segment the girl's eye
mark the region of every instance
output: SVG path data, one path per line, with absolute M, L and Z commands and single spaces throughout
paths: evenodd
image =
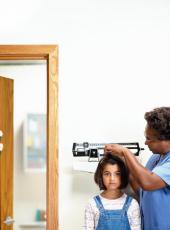
M 107 176 L 111 175 L 107 172 L 106 172 L 102 175 Z
M 122 173 L 118 172 L 114 174 L 117 176 L 120 176 L 121 174 Z
M 103 175 L 104 176 L 111 176 L 112 174 L 108 172 L 104 172 Z M 122 174 L 120 172 L 116 172 L 112 175 L 116 176 L 120 176 Z

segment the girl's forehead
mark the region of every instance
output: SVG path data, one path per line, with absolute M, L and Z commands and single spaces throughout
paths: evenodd
M 109 164 L 106 164 L 103 171 L 118 171 L 119 169 L 119 168 L 118 164 L 113 164 L 107 163 Z

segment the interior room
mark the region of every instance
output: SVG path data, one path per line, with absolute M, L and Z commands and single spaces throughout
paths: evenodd
M 28 2 L 17 0 L 11 2 L 7 1 L 2 2 L 2 12 L 0 16 L 2 23 L 0 27 L 1 31 L 0 44 L 54 44 L 59 46 L 59 88 L 58 92 L 59 138 L 59 195 L 58 199 L 59 217 L 59 230 L 81 230 L 84 223 L 84 210 L 88 200 L 94 195 L 100 192 L 93 179 L 93 171 L 74 168 L 75 163 L 78 159 L 74 157 L 72 151 L 73 143 L 81 143 L 85 142 L 94 143 L 138 142 L 144 150 L 140 152 L 138 159 L 144 166 L 151 153 L 144 143 L 144 132 L 145 126 L 144 113 L 158 106 L 169 106 L 169 67 L 170 5 L 168 0 L 129 1 L 125 0 L 74 0 L 70 2 L 66 0 L 58 1 L 51 0 L 37 1 L 32 0 Z M 43 77 L 46 66 L 43 62 L 17 63 L 13 65 L 6 63 L 0 63 L 0 75 L 14 79 L 14 119 L 15 123 L 14 130 L 15 137 L 14 150 L 14 230 L 38 230 L 46 229 L 46 224 L 41 214 L 46 210 L 46 188 L 45 169 L 40 166 L 40 170 L 28 170 L 24 158 L 28 155 L 24 152 L 25 144 L 24 129 L 28 114 L 45 114 L 46 108 L 46 80 L 39 82 L 39 76 Z M 6 17 L 6 11 L 10 17 Z M 26 78 L 30 78 L 28 84 Z M 92 170 L 96 167 L 91 166 Z
M 4 77 L 9 77 L 14 80 L 14 196 L 15 230 L 23 229 L 45 229 L 46 224 L 41 214 L 46 211 L 46 108 L 47 110 L 46 101 L 46 65 L 45 61 L 0 61 L 0 75 Z M 34 150 L 39 148 L 39 152 Z M 33 153 L 30 152 L 32 147 Z

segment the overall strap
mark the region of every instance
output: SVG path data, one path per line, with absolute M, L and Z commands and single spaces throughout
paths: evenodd
M 127 213 L 129 207 L 132 201 L 132 197 L 128 196 L 127 195 L 126 200 L 124 204 L 123 209 L 122 209 L 124 213 Z
M 97 207 L 99 210 L 100 211 L 104 210 L 104 208 L 100 198 L 98 194 L 97 196 L 94 197 L 94 199 L 96 203 Z

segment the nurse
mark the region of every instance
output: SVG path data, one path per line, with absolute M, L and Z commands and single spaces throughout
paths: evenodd
M 147 123 L 145 131 L 145 136 L 146 140 L 145 143 L 153 154 L 148 161 L 144 168 L 136 159 L 132 152 L 128 149 L 116 144 L 110 144 L 105 146 L 105 153 L 110 152 L 115 155 L 115 154 L 124 158 L 130 173 L 130 182 L 132 187 L 137 194 L 139 194 L 140 200 L 141 213 L 142 223 L 142 228 L 145 230 L 170 230 L 170 107 L 160 107 L 145 113 L 145 119 Z

